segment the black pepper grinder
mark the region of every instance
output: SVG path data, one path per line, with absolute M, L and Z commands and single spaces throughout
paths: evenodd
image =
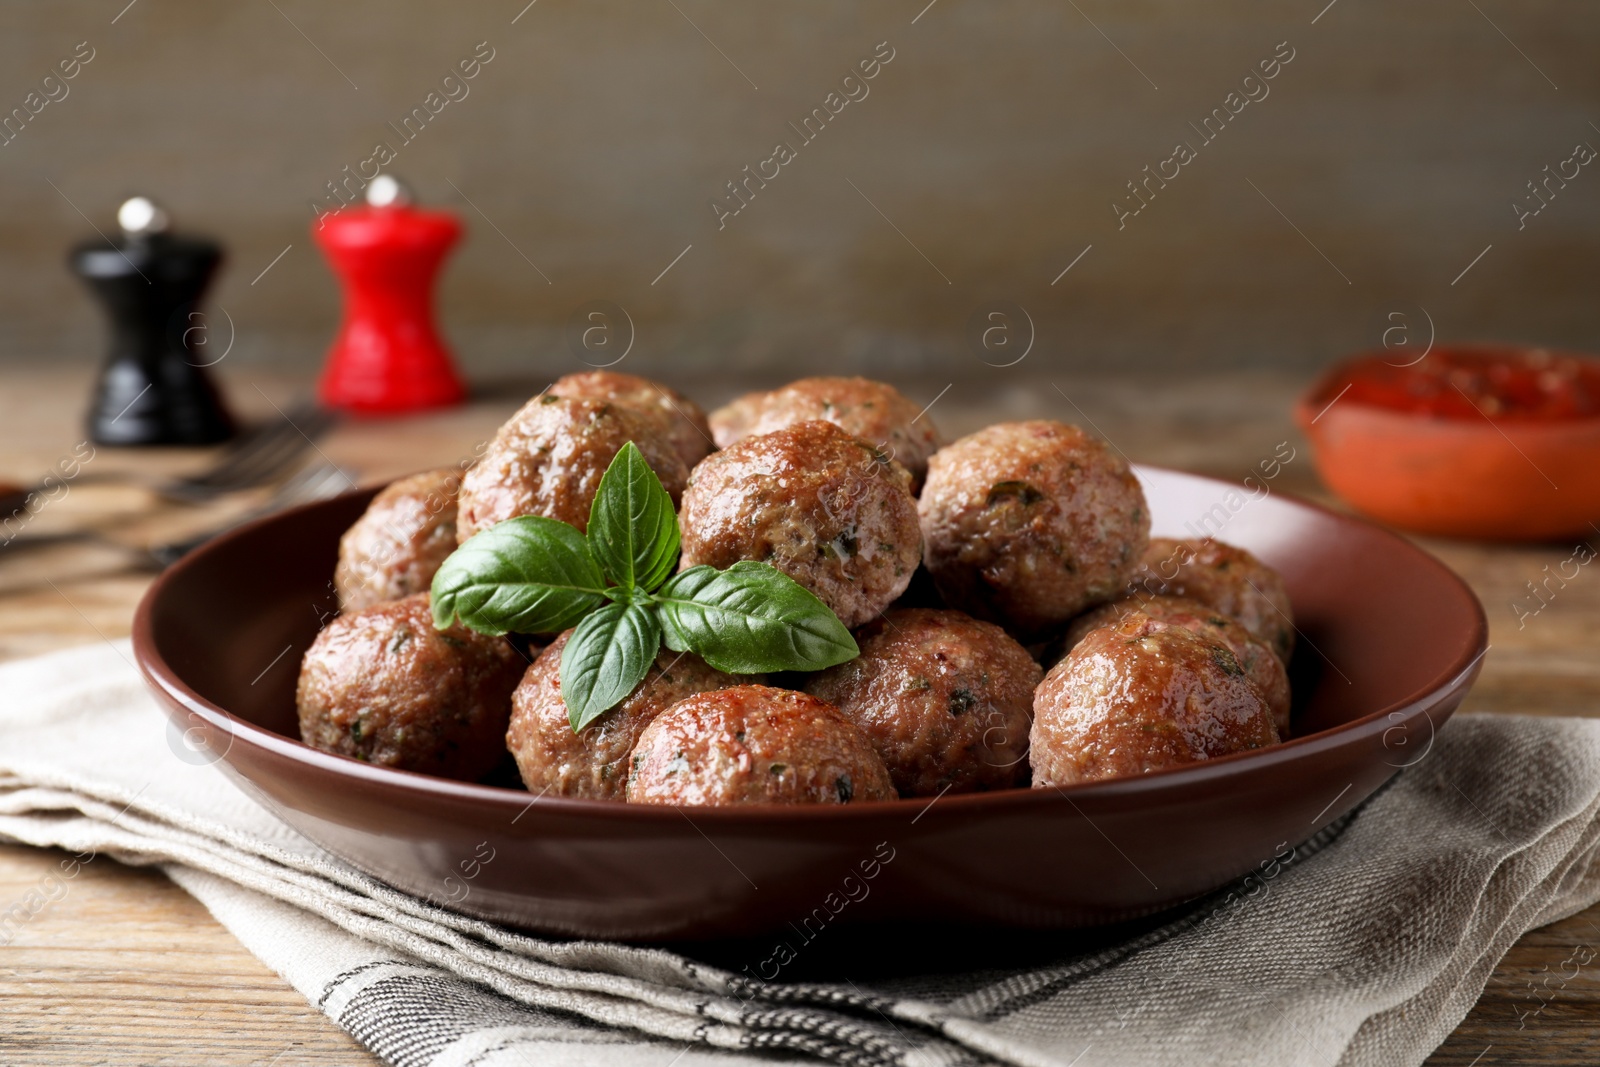
M 198 354 L 208 349 L 206 321 L 198 310 L 201 297 L 222 260 L 221 246 L 210 240 L 169 234 L 167 213 L 145 197 L 135 197 L 122 204 L 118 214 L 121 236 L 84 242 L 71 252 L 70 267 L 99 298 L 107 311 L 112 331 L 110 353 L 94 392 L 87 423 L 93 442 L 109 445 L 204 445 L 226 440 L 234 434 L 235 424 L 205 369 L 209 358 Z

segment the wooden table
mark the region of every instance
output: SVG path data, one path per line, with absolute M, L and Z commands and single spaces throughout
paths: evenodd
M 191 898 L 157 874 L 102 861 L 86 867 L 71 889 L 0 949 L 0 1062 L 7 1064 L 372 1064 L 374 1059 L 247 952 Z M 957 385 L 929 413 L 952 435 L 998 419 L 1039 416 L 1090 423 L 1133 459 L 1238 479 L 1287 441 L 1297 452 L 1275 484 L 1278 490 L 1323 499 L 1305 446 L 1286 415 L 1297 382 L 1242 374 L 1159 381 L 1026 378 L 1013 372 Z M 1571 555 L 1573 545 L 1509 548 L 1427 541 L 1422 543 L 1468 579 L 1487 606 L 1493 647 L 1464 710 L 1546 715 L 1600 715 L 1600 584 L 1585 571 L 1530 617 L 1515 609 L 1540 607 L 1524 585 Z M 1496 969 L 1483 997 L 1463 1025 L 1429 1061 L 1431 1065 L 1592 1064 L 1600 1061 L 1600 969 L 1586 967 L 1571 981 L 1542 985 L 1578 948 L 1600 948 L 1599 907 L 1525 936 Z M 129 570 L 126 549 L 77 542 L 26 554 L 0 548 L 0 660 L 128 634 L 132 609 L 152 575 Z M 368 483 L 463 457 L 543 381 L 492 383 L 468 408 L 401 422 L 345 422 L 319 444 L 324 455 Z M 81 441 L 80 420 L 88 373 L 8 371 L 0 388 L 0 480 L 32 483 Z M 156 537 L 215 521 L 224 508 L 201 514 L 153 504 L 141 488 L 84 482 L 39 514 L 30 532 L 99 523 L 127 542 Z M 239 411 L 252 418 L 274 417 L 305 384 L 239 367 L 224 382 Z M 95 471 L 130 470 L 145 478 L 203 465 L 208 454 L 191 451 L 135 452 L 99 449 L 88 468 Z M 0 900 L 13 899 L 37 883 L 58 857 L 25 848 L 0 846 Z M 748 383 L 676 382 L 710 407 Z M 913 379 L 903 386 L 912 397 L 932 401 L 947 382 Z

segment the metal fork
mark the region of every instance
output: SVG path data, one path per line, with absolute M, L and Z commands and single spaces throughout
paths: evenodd
M 154 545 L 148 549 L 148 556 L 158 567 L 165 568 L 203 544 L 239 526 L 296 505 L 332 497 L 356 487 L 353 477 L 345 470 L 331 463 L 323 462 L 309 466 L 284 482 L 262 505 L 226 523 L 181 540 Z
M 293 468 L 307 450 L 338 421 L 334 412 L 304 401 L 283 412 L 283 419 L 257 427 L 232 443 L 210 466 L 196 473 L 158 482 L 150 487 L 153 492 L 170 501 L 189 504 L 203 504 L 230 493 L 263 486 Z M 138 474 L 130 471 L 84 471 L 72 480 L 75 485 L 140 482 Z M 0 517 L 10 516 L 25 507 L 30 496 L 48 490 L 43 484 L 0 494 Z
M 176 478 L 154 487 L 160 495 L 180 502 L 203 503 L 229 493 L 265 484 L 292 466 L 308 448 L 314 447 L 315 440 L 333 426 L 337 417 L 328 410 L 311 403 L 301 403 L 292 407 L 282 419 L 258 428 L 235 443 L 210 467 L 195 474 Z
M 89 542 L 120 550 L 130 555 L 130 564 L 141 569 L 162 569 L 209 541 L 245 523 L 297 505 L 331 497 L 356 487 L 351 473 L 335 465 L 324 462 L 311 465 L 289 478 L 261 505 L 226 522 L 180 540 L 144 547 L 116 539 L 100 528 L 82 528 L 58 533 L 19 537 L 0 551 L 11 552 L 72 542 Z

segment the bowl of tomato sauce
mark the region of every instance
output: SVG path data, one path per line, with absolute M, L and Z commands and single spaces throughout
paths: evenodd
M 1379 520 L 1417 533 L 1486 540 L 1537 541 L 1600 534 L 1600 357 L 1533 347 L 1462 345 L 1436 347 L 1419 359 L 1391 351 L 1363 354 L 1331 368 L 1299 401 L 1294 415 L 1312 443 L 1317 470 L 1327 486 L 1355 508 Z

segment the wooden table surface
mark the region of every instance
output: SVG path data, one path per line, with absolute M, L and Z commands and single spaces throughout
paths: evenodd
M 103 861 L 87 866 L 72 887 L 0 949 L 0 1064 L 365 1065 L 376 1061 L 247 952 L 191 898 L 160 875 Z M 1134 459 L 1239 480 L 1286 441 L 1296 451 L 1274 488 L 1323 500 L 1306 447 L 1286 416 L 1297 382 L 1268 376 L 1238 374 L 1162 380 L 1031 378 L 1014 373 L 957 384 L 929 412 L 949 435 L 964 433 L 996 419 L 1039 416 L 1089 423 Z M 134 605 L 153 575 L 129 568 L 129 545 L 204 526 L 246 501 L 204 511 L 163 506 L 137 484 L 92 483 L 86 478 L 37 514 L 27 534 L 96 526 L 108 541 L 66 542 L 47 549 L 0 548 L 0 660 L 127 635 Z M 1584 572 L 1541 606 L 1526 586 L 1572 555 L 1573 544 L 1508 548 L 1428 540 L 1423 545 L 1467 578 L 1487 606 L 1493 646 L 1463 710 L 1543 715 L 1600 715 L 1600 579 Z M 1587 967 L 1570 981 L 1550 983 L 1575 951 L 1600 949 L 1599 907 L 1525 936 L 1501 962 L 1471 1015 L 1429 1061 L 1430 1066 L 1600 1063 L 1600 972 Z M 544 381 L 491 383 L 467 408 L 404 421 L 344 422 L 318 444 L 322 453 L 365 484 L 464 457 Z M 82 442 L 81 415 L 89 384 L 89 372 L 9 371 L 0 385 L 0 481 L 32 484 Z M 238 412 L 250 419 L 275 418 L 306 385 L 245 367 L 221 376 Z M 141 479 L 200 467 L 211 454 L 196 450 L 99 450 L 86 470 L 132 472 Z M 0 846 L 0 901 L 15 899 L 37 884 L 59 857 L 16 846 Z M 748 383 L 676 382 L 709 408 Z M 932 402 L 948 382 L 910 379 L 900 384 L 913 398 Z

